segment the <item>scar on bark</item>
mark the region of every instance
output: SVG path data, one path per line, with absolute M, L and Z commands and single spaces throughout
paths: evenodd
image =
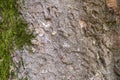
M 110 13 L 114 14 L 119 15 L 119 10 L 118 1 L 116 0 L 106 0 L 106 5 Z

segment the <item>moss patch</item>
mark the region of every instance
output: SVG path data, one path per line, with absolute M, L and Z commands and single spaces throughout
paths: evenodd
M 32 32 L 28 28 L 27 22 L 23 19 L 20 17 L 18 8 L 19 6 L 16 1 L 17 0 L 0 0 L 0 80 L 8 80 L 8 78 L 10 74 L 10 65 L 12 64 L 12 60 L 10 55 L 14 50 L 14 48 L 21 49 L 26 45 L 30 46 L 31 44 L 32 46 L 31 39 L 35 37 L 34 36 Z

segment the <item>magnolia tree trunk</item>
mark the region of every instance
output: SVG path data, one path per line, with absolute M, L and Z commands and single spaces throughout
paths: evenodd
M 29 80 L 120 80 L 119 75 L 120 77 L 120 52 L 119 54 L 120 41 L 119 37 L 120 33 L 119 19 L 114 12 L 111 13 L 106 6 L 105 1 L 106 0 L 25 0 L 25 2 L 24 7 L 22 4 L 22 14 L 29 24 L 29 25 L 31 29 L 35 29 L 35 34 L 38 34 L 37 35 L 36 39 L 31 41 L 36 45 L 32 48 L 33 52 L 34 53 L 29 53 L 29 52 L 25 50 L 23 52 L 19 52 L 15 53 L 18 55 L 14 58 L 15 64 L 20 63 L 24 65 L 24 66 L 19 68 L 18 78 L 23 78 L 27 76 Z M 18 61 L 22 59 L 22 63 Z

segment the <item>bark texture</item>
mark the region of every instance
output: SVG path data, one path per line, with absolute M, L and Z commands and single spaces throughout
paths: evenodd
M 28 22 L 31 29 L 32 28 L 36 30 L 34 31 L 38 34 L 35 40 L 33 40 L 33 43 L 36 44 L 32 49 L 34 53 L 31 54 L 25 50 L 21 53 L 19 52 L 15 53 L 18 55 L 14 58 L 15 63 L 17 64 L 21 58 L 23 59 L 24 67 L 20 67 L 19 72 L 19 78 L 25 77 L 25 75 L 27 76 L 29 80 L 120 80 L 119 75 L 120 77 L 120 52 L 119 54 L 120 41 L 119 34 L 120 36 L 119 20 L 118 16 L 109 12 L 105 4 L 105 0 L 25 0 L 25 5 L 21 8 L 23 9 L 22 13 L 24 17 Z

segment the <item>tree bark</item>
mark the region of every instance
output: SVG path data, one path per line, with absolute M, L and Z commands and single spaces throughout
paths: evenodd
M 115 15 L 117 14 L 111 14 L 108 10 L 106 6 L 105 0 L 25 0 L 25 4 L 23 8 L 22 13 L 25 19 L 28 21 L 30 28 L 34 28 L 36 33 L 38 34 L 35 40 L 33 40 L 33 43 L 36 44 L 32 49 L 34 53 L 31 54 L 25 50 L 23 53 L 20 53 L 24 63 L 24 68 L 19 70 L 22 72 L 18 75 L 23 76 L 27 75 L 29 80 L 120 80 L 119 75 L 120 77 L 120 56 L 119 51 L 120 43 L 119 34 L 120 36 L 119 20 L 118 16 Z

